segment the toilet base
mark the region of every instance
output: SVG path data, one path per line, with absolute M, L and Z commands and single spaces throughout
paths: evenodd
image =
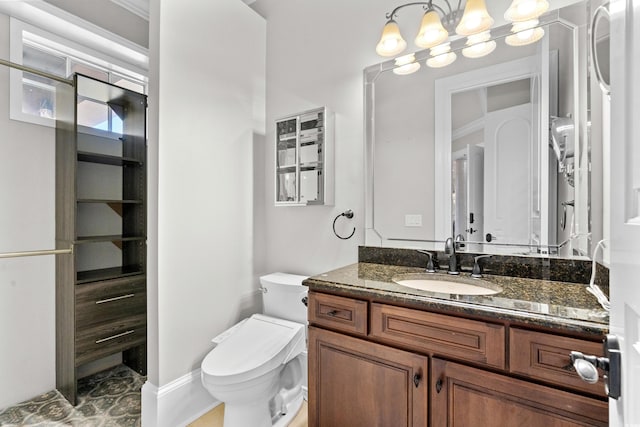
M 288 406 L 289 409 L 287 414 L 281 414 L 272 420 L 272 427 L 286 427 L 296 416 L 300 410 L 302 406 L 304 400 L 302 395 L 300 395 L 292 402 Z

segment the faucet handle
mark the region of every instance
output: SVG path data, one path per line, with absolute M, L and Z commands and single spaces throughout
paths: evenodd
M 416 251 L 427 255 L 428 255 L 429 259 L 427 263 L 426 270 L 427 273 L 434 273 L 436 272 L 433 261 L 434 255 L 433 253 L 428 251 L 422 250 L 418 250 Z
M 482 267 L 480 261 L 481 259 L 490 257 L 493 255 L 480 255 L 475 257 L 474 258 L 474 264 L 472 272 L 471 277 L 477 278 L 481 278 L 482 276 Z

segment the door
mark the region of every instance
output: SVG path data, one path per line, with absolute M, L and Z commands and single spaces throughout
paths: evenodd
M 606 402 L 513 378 L 434 358 L 432 362 L 431 381 L 431 427 L 508 427 L 513 426 L 550 427 L 607 426 L 607 407 Z
M 640 426 L 640 320 L 640 122 L 640 84 L 637 79 L 640 74 L 640 39 L 637 34 L 640 30 L 640 2 L 628 0 L 613 0 L 609 8 L 611 16 L 611 64 L 615 64 L 611 69 L 611 181 L 610 191 L 611 209 L 610 275 L 611 295 L 610 331 L 621 339 L 622 361 L 622 392 L 620 400 L 610 400 L 610 426 Z
M 468 250 L 472 252 L 481 252 L 484 239 L 483 231 L 484 211 L 484 149 L 481 145 L 468 145 L 462 150 L 452 153 L 453 160 L 452 167 L 452 202 L 454 214 L 454 234 L 457 238 L 462 237 Z
M 467 148 L 467 205 L 468 209 L 467 216 L 466 240 L 470 242 L 477 242 L 482 243 L 484 239 L 483 227 L 484 219 L 484 148 L 476 145 L 468 145 Z M 482 252 L 482 245 L 469 245 L 469 251 Z
M 357 427 L 421 427 L 427 425 L 428 387 L 428 357 L 422 356 L 309 326 L 309 427 L 336 427 L 340 426 Z
M 484 197 L 486 241 L 498 244 L 512 244 L 529 245 L 531 230 L 531 205 L 533 185 L 532 180 L 533 155 L 535 147 L 532 147 L 532 105 L 528 103 L 492 112 L 487 114 L 485 130 L 484 177 L 485 186 Z

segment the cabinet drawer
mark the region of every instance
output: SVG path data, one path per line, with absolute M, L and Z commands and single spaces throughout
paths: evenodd
M 309 294 L 309 304 L 308 315 L 310 323 L 342 331 L 363 335 L 367 335 L 367 302 L 350 298 L 311 292 Z
M 600 396 L 605 396 L 603 374 L 601 370 L 599 381 L 595 384 L 589 384 L 581 380 L 573 368 L 570 359 L 570 351 L 579 351 L 585 354 L 603 356 L 603 344 L 584 340 L 553 335 L 544 333 L 512 328 L 510 332 L 510 372 L 577 390 L 588 392 Z
M 126 278 L 79 285 L 75 286 L 76 310 L 76 330 L 80 331 L 98 324 L 137 314 L 143 314 L 146 309 L 145 277 L 141 276 L 137 278 Z
M 505 368 L 505 330 L 504 326 L 472 320 L 376 303 L 371 303 L 371 335 L 384 341 L 414 350 L 434 355 L 447 356 L 462 360 L 477 362 L 502 369 Z
M 76 338 L 75 342 L 76 348 L 76 356 L 75 365 L 78 366 L 83 364 L 136 346 L 142 344 L 146 341 L 146 314 L 139 314 L 108 323 L 101 324 L 90 328 L 86 328 L 76 334 Z

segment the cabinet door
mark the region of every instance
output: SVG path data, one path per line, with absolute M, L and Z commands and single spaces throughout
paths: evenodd
M 428 358 L 422 356 L 309 326 L 309 427 L 380 427 L 427 426 L 428 392 L 427 388 Z
M 453 426 L 457 427 L 472 426 L 496 427 L 519 426 L 543 427 L 588 426 L 608 426 L 608 406 L 606 402 L 515 379 L 501 375 L 433 358 L 432 362 L 431 383 L 432 392 L 431 427 Z

